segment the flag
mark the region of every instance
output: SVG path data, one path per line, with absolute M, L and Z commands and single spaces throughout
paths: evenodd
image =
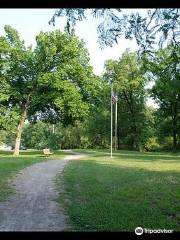
M 112 93 L 112 103 L 114 104 L 118 101 L 118 97 L 117 94 Z

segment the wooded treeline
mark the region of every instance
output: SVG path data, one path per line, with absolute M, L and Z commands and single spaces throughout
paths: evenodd
M 20 145 L 29 148 L 42 149 L 47 146 L 53 149 L 82 148 L 110 148 L 110 110 L 111 98 L 110 94 L 111 84 L 118 96 L 118 127 L 117 131 L 118 143 L 118 149 L 125 149 L 153 151 L 164 150 L 176 151 L 180 149 L 180 51 L 179 45 L 168 44 L 165 48 L 157 50 L 153 56 L 146 53 L 139 54 L 126 50 L 118 60 L 106 60 L 104 67 L 104 72 L 101 77 L 94 74 L 89 62 L 89 54 L 84 42 L 72 33 L 58 31 L 45 33 L 41 32 L 36 38 L 37 45 L 34 49 L 25 46 L 17 31 L 9 26 L 5 26 L 6 36 L 0 36 L 0 138 L 1 142 L 15 147 L 15 155 L 19 154 Z M 149 96 L 158 104 L 158 108 L 148 107 L 146 103 Z
M 110 148 L 110 83 L 113 82 L 113 86 L 118 95 L 118 123 L 117 125 L 118 149 L 124 149 L 152 151 L 164 150 L 177 151 L 180 147 L 180 141 L 179 137 L 180 129 L 180 107 L 179 84 L 178 73 L 174 74 L 173 61 L 167 58 L 169 58 L 168 49 L 158 52 L 157 51 L 156 64 L 149 62 L 148 69 L 144 67 L 144 60 L 138 60 L 137 54 L 127 51 L 122 55 L 118 61 L 108 60 L 105 64 L 105 70 L 102 79 L 99 79 L 100 83 L 103 88 L 99 94 L 99 100 L 100 104 L 94 106 L 83 122 L 75 122 L 73 126 L 64 127 L 60 123 L 54 125 L 54 133 L 53 130 L 53 125 L 40 122 L 35 125 L 27 124 L 23 136 L 23 144 L 28 147 L 32 147 L 41 148 L 47 145 L 53 148 Z M 156 102 L 159 107 L 147 106 L 146 101 L 151 96 Z M 154 86 L 147 88 L 149 81 L 154 81 Z M 40 134 L 41 138 L 37 139 Z M 170 65 L 170 61 L 172 61 L 172 65 Z

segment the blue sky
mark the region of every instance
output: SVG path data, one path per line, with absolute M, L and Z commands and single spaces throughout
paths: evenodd
M 4 25 L 10 25 L 16 29 L 20 34 L 21 38 L 25 40 L 26 46 L 31 45 L 35 46 L 35 36 L 41 31 L 53 31 L 57 29 L 63 31 L 64 27 L 65 19 L 61 18 L 57 18 L 55 26 L 47 24 L 49 20 L 50 20 L 56 9 L 0 9 L 0 35 L 4 35 Z M 100 75 L 103 73 L 104 61 L 108 59 L 118 59 L 125 50 L 129 48 L 133 51 L 137 50 L 137 45 L 135 40 L 129 41 L 131 40 L 120 39 L 117 44 L 112 47 L 107 47 L 101 51 L 97 42 L 97 36 L 96 27 L 99 21 L 93 18 L 89 14 L 88 20 L 81 22 L 76 25 L 76 34 L 86 42 L 86 46 L 90 54 L 90 63 L 93 67 L 95 74 Z M 123 9 L 124 12 L 141 11 L 142 14 L 147 10 L 145 9 Z M 148 103 L 152 104 L 151 99 Z

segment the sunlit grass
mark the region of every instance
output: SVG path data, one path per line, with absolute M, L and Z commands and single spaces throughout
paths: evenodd
M 60 193 L 59 201 L 63 203 L 70 218 L 70 222 L 74 230 L 109 231 L 133 231 L 138 226 L 154 229 L 160 228 L 164 228 L 176 230 L 180 230 L 178 223 L 180 219 L 180 157 L 178 154 L 152 153 L 144 153 L 125 151 L 120 151 L 115 154 L 113 159 L 110 158 L 109 153 L 100 151 L 95 151 L 75 150 L 78 152 L 85 153 L 89 156 L 82 160 L 73 161 L 65 168 L 63 179 L 60 175 L 56 183 L 61 187 L 64 183 L 64 192 Z

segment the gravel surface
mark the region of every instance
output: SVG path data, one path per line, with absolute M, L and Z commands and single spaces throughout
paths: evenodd
M 58 193 L 55 189 L 55 184 L 54 180 L 57 173 L 61 172 L 68 161 L 74 159 L 78 159 L 82 157 L 82 155 L 70 155 L 61 160 L 48 160 L 50 161 L 35 164 L 22 170 L 18 175 L 12 182 L 12 186 L 16 189 L 16 194 L 11 195 L 11 197 L 5 202 L 0 203 L 0 231 L 67 231 L 68 227 L 66 222 L 67 218 L 63 212 L 62 207 L 54 200 L 58 197 Z

